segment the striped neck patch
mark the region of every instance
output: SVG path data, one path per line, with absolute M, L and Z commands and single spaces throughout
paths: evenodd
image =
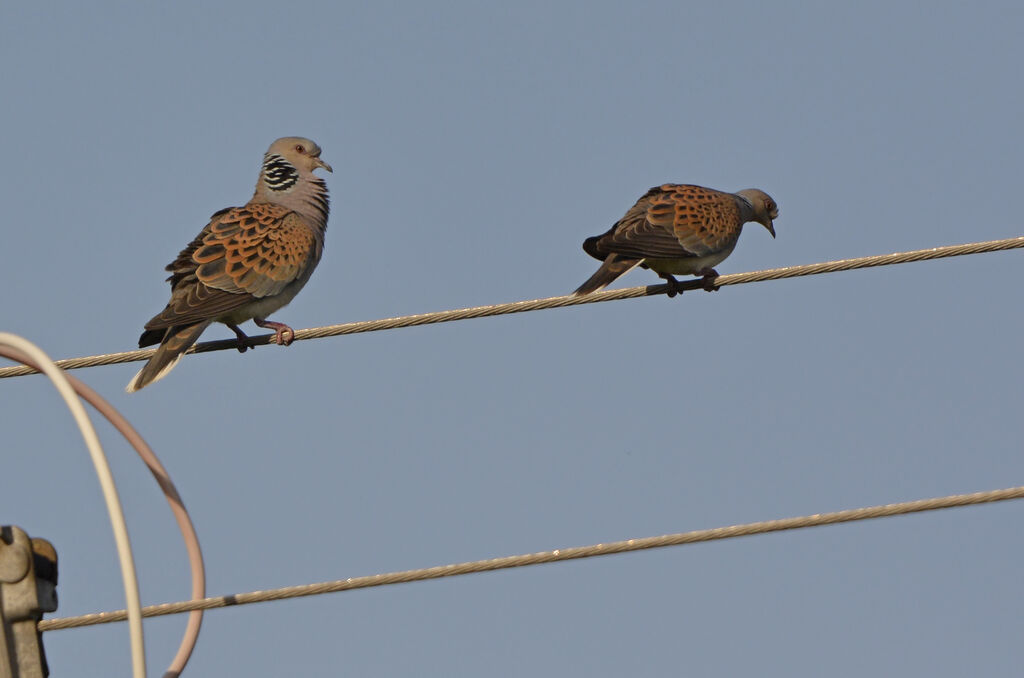
M 271 191 L 286 191 L 295 186 L 299 178 L 299 171 L 279 154 L 266 154 L 262 169 L 263 181 Z

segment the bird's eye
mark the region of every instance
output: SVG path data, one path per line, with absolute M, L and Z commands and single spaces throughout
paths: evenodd
M 304 147 L 300 144 L 295 146 L 295 150 L 300 153 L 304 153 L 305 151 Z

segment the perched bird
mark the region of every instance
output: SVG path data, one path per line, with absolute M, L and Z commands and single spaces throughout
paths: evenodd
M 154 355 L 125 388 L 130 394 L 165 376 L 213 321 L 224 323 L 238 336 L 240 352 L 245 350 L 248 338 L 237 325 L 252 318 L 258 327 L 274 329 L 276 344 L 290 345 L 295 332 L 285 324 L 266 320 L 267 316 L 289 303 L 310 278 L 322 255 L 329 210 L 327 184 L 312 172 L 319 167 L 331 172 L 332 168 L 320 158 L 321 148 L 311 140 L 299 137 L 286 137 L 275 141 L 266 152 L 254 195 L 246 205 L 217 211 L 199 235 L 167 267 L 172 296 L 165 309 L 146 324 L 138 346 L 160 345 Z
M 586 239 L 582 248 L 590 255 L 603 261 L 602 267 L 573 293 L 578 296 L 599 290 L 637 265 L 651 269 L 670 284 L 668 297 L 683 292 L 673 274 L 703 276 L 705 290 L 719 289 L 712 282 L 719 275 L 713 268 L 732 253 L 745 222 L 757 221 L 775 237 L 773 221 L 778 215 L 777 205 L 770 196 L 758 189 L 746 189 L 733 194 L 693 185 L 665 184 L 650 189 L 629 211 L 604 234 Z

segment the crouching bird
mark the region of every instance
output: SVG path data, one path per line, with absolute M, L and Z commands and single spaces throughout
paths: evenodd
M 242 207 L 227 208 L 215 213 L 200 234 L 167 267 L 172 296 L 165 309 L 147 322 L 139 341 L 140 348 L 159 343 L 156 352 L 125 388 L 132 393 L 165 376 L 212 322 L 225 323 L 239 339 L 239 351 L 245 351 L 247 336 L 237 325 L 252 318 L 257 326 L 275 330 L 275 343 L 288 346 L 294 339 L 294 330 L 285 324 L 266 320 L 267 316 L 289 303 L 307 282 L 321 258 L 329 211 L 329 199 L 325 182 L 313 173 L 319 167 L 331 172 L 332 168 L 320 158 L 321 148 L 311 140 L 299 137 L 287 137 L 275 140 L 266 153 L 252 199 Z
M 582 249 L 603 262 L 597 272 L 574 291 L 576 296 L 597 291 L 637 265 L 652 270 L 669 283 L 668 297 L 683 292 L 673 275 L 697 275 L 703 277 L 705 290 L 717 290 L 712 281 L 719 275 L 714 268 L 733 252 L 745 222 L 759 222 L 775 237 L 773 220 L 778 217 L 778 206 L 769 195 L 758 189 L 745 189 L 734 194 L 693 185 L 666 184 L 649 189 L 628 212 L 604 234 L 585 239 Z

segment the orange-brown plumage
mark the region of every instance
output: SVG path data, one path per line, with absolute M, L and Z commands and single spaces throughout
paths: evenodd
M 756 189 L 749 189 L 733 194 L 693 185 L 665 184 L 648 190 L 605 234 L 588 238 L 583 245 L 584 251 L 603 262 L 598 271 L 575 291 L 577 295 L 596 291 L 637 265 L 653 270 L 675 286 L 674 274 L 696 274 L 710 278 L 718 274 L 712 269 L 733 251 L 745 222 L 754 221 L 761 223 L 775 236 L 772 220 L 778 216 L 777 206 L 768 195 Z
M 287 304 L 307 282 L 322 254 L 328 211 L 327 189 L 322 180 L 311 173 L 318 168 L 331 169 L 320 157 L 320 147 L 307 139 L 292 137 L 277 140 L 268 150 L 254 196 L 245 206 L 223 209 L 213 215 L 207 225 L 166 268 L 170 273 L 171 297 L 165 308 L 147 323 L 138 343 L 141 347 L 160 343 L 159 349 L 127 387 L 130 393 L 164 376 L 211 322 L 226 323 L 243 342 L 246 337 L 236 325 L 252 318 L 258 326 L 275 328 L 277 343 L 289 344 L 295 333 L 285 325 L 264 320 L 266 316 Z

